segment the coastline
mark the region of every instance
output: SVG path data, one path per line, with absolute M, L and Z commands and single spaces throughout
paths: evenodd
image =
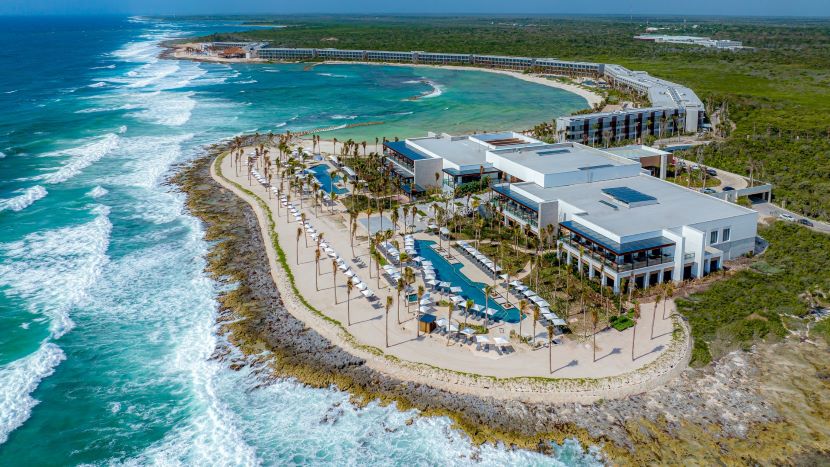
M 230 369 L 256 364 L 264 385 L 277 378 L 290 377 L 315 388 L 336 387 L 351 394 L 360 405 L 379 399 L 383 404 L 394 403 L 401 409 L 418 409 L 423 416 L 448 416 L 477 443 L 489 442 L 548 452 L 551 448 L 549 441 L 561 442 L 568 438 L 577 438 L 583 446 L 600 445 L 606 457 L 616 463 L 685 462 L 692 458 L 700 462 L 744 462 L 748 459 L 785 461 L 791 455 L 816 452 L 821 448 L 811 441 L 792 443 L 787 433 L 791 425 L 783 418 L 780 399 L 787 394 L 759 389 L 761 382 L 774 377 L 783 385 L 791 384 L 793 368 L 785 362 L 771 362 L 770 353 L 787 352 L 791 359 L 806 359 L 797 345 L 791 341 L 746 352 L 734 352 L 703 370 L 687 369 L 671 381 L 650 391 L 627 397 L 590 403 L 533 403 L 494 397 L 494 390 L 484 397 L 452 393 L 433 384 L 410 381 L 371 368 L 366 359 L 353 356 L 292 315 L 284 306 L 291 298 L 281 295 L 270 273 L 259 220 L 250 204 L 216 182 L 210 174 L 213 159 L 225 149 L 216 145 L 203 157 L 181 171 L 176 182 L 187 193 L 189 210 L 208 225 L 208 239 L 216 243 L 209 256 L 210 270 L 216 279 L 238 287 L 221 295 L 220 331 L 248 357 L 228 362 Z M 727 451 L 715 449 L 713 455 L 697 448 L 710 444 L 730 447 Z M 214 358 L 222 359 L 231 352 L 218 348 Z M 816 355 L 799 365 L 819 365 Z M 802 386 L 795 388 L 801 396 Z
M 350 65 L 354 64 L 382 66 L 390 66 L 470 71 L 477 71 L 500 74 L 533 83 L 563 90 L 579 96 L 585 99 L 588 107 L 593 108 L 603 102 L 604 98 L 599 94 L 576 85 L 546 78 L 536 74 L 527 74 L 514 71 L 482 67 L 443 65 L 397 63 L 383 62 L 353 61 L 343 61 L 331 60 L 329 61 L 313 62 L 313 66 L 326 65 Z M 205 62 L 262 64 L 283 63 L 254 58 L 224 58 L 213 56 L 196 56 L 182 52 L 186 47 L 196 45 L 191 43 L 165 45 L 165 51 L 161 54 L 164 58 Z

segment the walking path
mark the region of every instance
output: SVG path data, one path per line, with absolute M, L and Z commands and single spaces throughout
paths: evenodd
M 535 350 L 513 343 L 514 352 L 482 351 L 475 347 L 447 341 L 446 337 L 433 334 L 416 338 L 414 315 L 401 304 L 402 326 L 397 325 L 397 293 L 375 277 L 375 266 L 363 268 L 352 262 L 351 267 L 374 291 L 382 304 L 388 294 L 395 302 L 389 313 L 389 348 L 385 348 L 385 331 L 384 308 L 376 309 L 355 289 L 348 301 L 344 275 L 339 271 L 333 277 L 331 259 L 321 261 L 319 275 L 315 273 L 315 250 L 310 239 L 307 248 L 305 235 L 296 241 L 299 223 L 256 181 L 249 182 L 245 169 L 232 167 L 232 157 L 223 157 L 219 166 L 212 164 L 210 173 L 217 181 L 253 206 L 266 239 L 275 232 L 294 281 L 278 260 L 279 256 L 274 244 L 265 245 L 272 267 L 272 273 L 286 307 L 294 315 L 335 344 L 362 358 L 374 368 L 400 378 L 441 387 L 450 391 L 534 401 L 558 402 L 618 397 L 647 390 L 668 380 L 685 367 L 689 357 L 689 339 L 685 325 L 675 318 L 662 319 L 662 309 L 657 312 L 653 339 L 650 335 L 651 317 L 647 303 L 638 327 L 634 361 L 631 354 L 632 331 L 605 330 L 597 336 L 597 361 L 593 362 L 593 350 L 590 343 L 567 339 L 565 343 L 554 346 L 550 373 L 547 349 Z M 313 212 L 308 201 L 303 201 L 305 216 L 343 258 L 352 258 L 348 229 L 340 213 Z M 500 324 L 491 330 L 490 335 L 507 337 L 518 325 Z M 355 245 L 355 255 L 369 265 L 367 244 Z M 464 273 L 478 281 L 474 267 L 465 265 Z M 527 335 L 532 325 L 526 319 L 522 330 Z M 438 316 L 445 316 L 447 308 L 438 308 Z M 536 331 L 545 334 L 540 325 Z M 351 325 L 346 325 L 350 313 Z

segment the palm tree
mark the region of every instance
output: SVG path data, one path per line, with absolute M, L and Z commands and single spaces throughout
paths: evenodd
M 521 333 L 522 325 L 522 315 L 524 312 L 528 304 L 527 300 L 523 299 L 521 299 L 518 304 L 519 314 L 519 328 L 518 333 L 520 340 L 522 337 L 522 331 Z
M 656 296 L 653 311 L 651 326 L 651 332 L 650 337 L 653 341 L 654 337 L 654 330 L 656 318 L 656 311 L 660 302 L 664 299 L 665 290 L 661 287 Z
M 315 250 L 315 287 L 318 292 L 319 290 L 318 282 L 319 270 L 319 263 L 321 255 L 319 244 Z
M 418 306 L 416 309 L 416 337 L 420 338 L 420 331 L 419 327 L 420 319 L 420 302 L 424 294 L 425 290 L 423 285 L 419 285 L 417 290 L 418 302 Z
M 299 264 L 299 240 L 302 235 L 303 231 L 301 227 L 297 227 L 296 240 L 296 260 L 298 266 Z
M 489 313 L 488 315 L 489 307 L 489 298 L 494 288 L 490 285 L 486 285 L 484 289 L 485 295 L 485 311 L 484 309 L 485 317 L 485 327 L 489 326 Z
M 396 283 L 397 299 L 397 320 L 399 325 L 401 324 L 400 315 L 400 300 L 401 294 L 404 289 L 404 282 L 403 278 L 398 278 Z
M 451 303 L 448 310 L 447 329 L 447 346 L 449 345 L 450 341 L 450 328 L 452 320 L 453 312 L 455 307 L 454 303 Z
M 634 306 L 634 314 L 635 316 L 634 325 L 632 328 L 632 361 L 636 360 L 635 359 L 635 354 L 636 332 L 637 323 L 640 316 L 640 309 L 639 302 L 635 299 Z
M 391 211 L 390 217 L 393 224 L 393 228 L 396 232 L 399 218 L 399 214 L 398 210 L 395 208 Z
M 591 312 L 592 325 L 593 337 L 593 361 L 596 362 L 596 327 L 599 320 L 598 313 L 595 307 L 592 307 Z
M 554 331 L 554 327 L 552 324 L 548 324 L 547 329 L 548 338 L 549 346 L 549 371 L 552 375 L 553 372 L 552 363 L 552 346 Z
M 668 299 L 672 297 L 675 291 L 675 287 L 673 282 L 667 282 L 664 286 L 664 290 L 665 294 L 663 302 L 663 319 L 666 320 L 666 303 Z
M 346 283 L 347 297 L 347 322 L 349 326 L 351 325 L 350 318 L 350 295 L 354 287 L 354 282 L 353 284 L 352 278 L 349 278 Z
M 533 313 L 533 332 L 531 342 L 532 345 L 535 340 L 536 334 L 535 330 L 536 328 L 536 324 L 539 319 L 540 315 L 540 309 L 538 305 L 534 304 L 532 307 Z
M 471 309 L 474 305 L 474 301 L 471 299 L 467 299 L 465 303 L 465 309 L 466 309 L 464 322 L 465 328 L 467 324 L 467 318 L 469 315 Z
M 386 348 L 390 347 L 389 346 L 388 331 L 388 317 L 389 311 L 393 302 L 393 298 L 391 296 L 387 296 L 386 298 L 385 309 L 386 313 L 385 314 L 385 326 L 386 344 Z
M 338 268 L 338 264 L 335 259 L 332 259 L 332 268 L 333 286 L 335 305 L 337 304 L 336 287 L 336 276 Z

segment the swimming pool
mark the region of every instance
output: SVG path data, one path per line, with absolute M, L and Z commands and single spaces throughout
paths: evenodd
M 305 170 L 310 173 L 317 179 L 321 186 L 321 189 L 328 193 L 332 193 L 332 185 L 333 187 L 333 192 L 339 195 L 346 193 L 348 193 L 348 189 L 339 187 L 335 185 L 333 185 L 330 173 L 333 169 L 326 164 L 319 164 Z M 341 180 L 340 176 L 336 174 L 334 181 L 335 183 Z
M 438 280 L 449 282 L 455 287 L 461 287 L 463 291 L 459 294 L 465 298 L 471 299 L 477 304 L 485 306 L 486 301 L 483 289 L 488 284 L 474 282 L 459 271 L 463 265 L 459 264 L 452 265 L 432 249 L 430 246 L 436 242 L 428 240 L 416 240 L 415 245 L 419 255 L 425 259 L 432 262 Z M 513 308 L 506 310 L 496 303 L 491 299 L 487 305 L 491 308 L 497 310 L 494 318 L 512 323 L 518 322 L 519 313 L 517 309 Z

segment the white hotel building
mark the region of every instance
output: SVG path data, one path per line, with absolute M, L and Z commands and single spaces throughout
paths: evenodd
M 752 251 L 755 245 L 757 213 L 752 210 L 651 176 L 639 162 L 648 157 L 666 163 L 666 154 L 638 146 L 620 148 L 614 153 L 574 143 L 546 144 L 515 133 L 491 133 L 455 137 L 444 135 L 387 143 L 389 163 L 412 159 L 411 175 L 429 186 L 436 186 L 434 174 L 442 171 L 442 183 L 446 190 L 463 181 L 464 173 L 476 179 L 483 173 L 492 177 L 493 203 L 505 222 L 527 226 L 536 234 L 552 230 L 557 234 L 570 264 L 578 261 L 591 278 L 603 274 L 605 284 L 618 291 L 625 278 L 632 278 L 637 287 L 644 288 L 663 282 L 700 277 L 721 268 L 723 261 L 733 259 Z

